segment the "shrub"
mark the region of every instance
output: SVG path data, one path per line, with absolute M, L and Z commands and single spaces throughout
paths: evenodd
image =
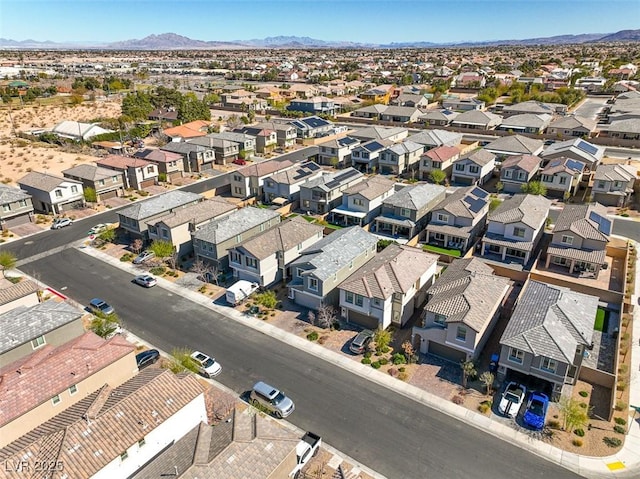
M 165 273 L 166 269 L 166 268 L 162 266 L 158 266 L 150 269 L 150 273 L 154 275 L 162 275 Z
M 618 433 L 619 434 L 625 434 L 626 432 L 626 430 L 624 426 L 620 425 L 615 425 L 613 428 L 614 432 Z
M 384 353 L 385 354 L 390 352 L 391 350 L 392 349 L 388 346 L 384 346 L 386 347 L 381 348 L 382 353 Z
M 327 335 L 323 335 L 318 339 L 318 343 L 320 344 L 324 344 L 327 340 L 329 337 Z
M 127 262 L 132 261 L 133 257 L 134 256 L 130 253 L 126 253 L 122 255 L 120 259 L 121 262 Z
M 452 402 L 455 404 L 460 405 L 464 403 L 464 396 L 458 395 L 457 395 L 452 398 Z
M 608 446 L 612 448 L 618 447 L 622 444 L 622 440 L 618 438 L 612 437 L 603 437 L 603 442 Z
M 306 336 L 308 340 L 312 341 L 316 341 L 317 340 L 319 335 L 318 334 L 316 331 L 312 331 Z
M 583 441 L 579 439 L 573 439 L 572 444 L 577 447 L 581 447 L 583 445 Z
M 409 375 L 405 372 L 400 372 L 398 375 L 398 379 L 403 381 L 407 380 L 408 376 Z
M 582 408 L 587 408 L 588 406 L 589 405 L 583 402 L 580 402 L 579 405 Z
M 617 385 L 617 390 L 622 392 L 623 390 L 624 392 L 627 386 L 626 381 L 620 381 Z
M 395 353 L 392 357 L 392 361 L 394 365 L 405 364 L 406 362 L 406 358 L 404 354 L 400 353 Z
M 364 357 L 366 358 L 370 358 L 372 354 L 371 351 L 367 351 L 364 353 Z
M 614 420 L 616 424 L 625 426 L 627 422 L 624 418 L 619 417 L 615 417 Z
M 618 411 L 622 411 L 626 409 L 627 408 L 627 404 L 625 402 L 621 401 L 617 401 L 615 406 L 615 410 Z
M 629 368 L 628 364 L 623 364 L 619 366 L 618 372 L 621 374 L 625 374 L 628 372 Z
M 387 365 L 389 361 L 388 359 L 383 357 L 384 358 L 381 358 L 377 361 L 381 364 L 379 365 Z
M 378 369 L 382 366 L 381 365 L 379 361 L 374 361 L 376 362 L 372 362 L 371 365 L 374 369 Z
M 333 329 L 337 331 L 339 331 L 341 328 L 340 322 L 338 321 L 334 321 L 333 324 Z
M 399 370 L 401 372 L 405 372 L 406 370 L 406 368 L 404 367 L 400 367 Z
M 478 409 L 482 414 L 485 414 L 491 410 L 492 405 L 492 401 L 486 400 L 479 404 Z
M 590 394 L 588 392 L 583 390 L 584 391 L 580 391 L 579 394 L 582 397 L 586 397 Z
M 364 357 L 361 361 L 361 363 L 366 365 L 371 364 L 371 359 L 367 357 Z
M 399 373 L 397 369 L 395 368 L 390 368 L 388 371 L 389 375 L 391 375 L 393 377 L 397 377 Z
M 560 421 L 556 420 L 550 420 L 547 422 L 547 426 L 551 429 L 560 429 L 561 427 Z
M 584 437 L 585 433 L 585 431 L 581 428 L 577 428 L 579 429 L 574 430 L 574 432 L 577 436 L 582 437 Z

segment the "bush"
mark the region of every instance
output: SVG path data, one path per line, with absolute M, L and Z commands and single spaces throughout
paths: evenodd
M 391 375 L 393 377 L 397 377 L 399 373 L 397 369 L 395 368 L 390 368 L 388 371 L 389 375 Z
M 583 390 L 584 391 L 580 391 L 579 394 L 582 397 L 586 397 L 590 394 L 588 392 Z
M 340 322 L 338 321 L 334 321 L 333 324 L 333 329 L 337 331 L 339 331 L 341 328 Z
M 160 276 L 164 274 L 166 270 L 166 268 L 162 266 L 158 266 L 150 269 L 150 273 L 157 276 Z
M 626 409 L 627 409 L 627 405 L 625 402 L 621 401 L 617 401 L 615 406 L 615 410 L 618 411 L 622 411 Z
M 381 364 L 379 365 L 387 365 L 389 361 L 388 359 L 383 357 L 384 358 L 381 358 L 377 361 Z
M 626 432 L 626 430 L 624 426 L 620 425 L 615 425 L 613 428 L 614 432 L 618 433 L 619 434 L 625 434 Z
M 618 438 L 612 437 L 603 437 L 603 442 L 608 446 L 612 448 L 618 447 L 622 444 L 622 440 Z
M 390 352 L 391 350 L 392 349 L 388 346 L 386 346 L 381 349 L 381 352 L 385 354 Z
M 316 341 L 317 340 L 319 336 L 317 332 L 316 331 L 312 331 L 306 336 L 308 340 L 312 341 Z
M 574 439 L 572 442 L 573 445 L 577 447 L 581 447 L 583 445 L 583 441 L 579 439 Z
M 408 374 L 405 372 L 400 372 L 398 375 L 398 379 L 404 381 L 408 379 Z
M 395 353 L 392 357 L 392 361 L 394 365 L 405 364 L 406 364 L 406 358 L 404 354 L 400 353 Z
M 366 365 L 371 364 L 371 359 L 367 357 L 364 357 L 361 361 L 361 363 Z
M 492 405 L 492 401 L 486 400 L 479 404 L 478 409 L 482 414 L 485 414 L 491 410 Z
M 374 361 L 376 362 L 372 362 L 371 365 L 374 369 L 378 369 L 382 366 L 381 365 L 379 361 Z
M 405 372 L 406 370 L 406 368 L 404 367 L 400 367 L 399 370 L 401 372 Z
M 371 351 L 367 351 L 364 353 L 364 357 L 366 358 L 370 358 L 372 354 Z
M 574 432 L 577 436 L 582 437 L 584 437 L 585 433 L 585 431 L 581 428 L 577 428 L 579 429 L 574 430 Z
M 461 405 L 464 403 L 464 396 L 458 395 L 457 395 L 452 398 L 452 401 L 454 404 Z
M 127 262 L 132 261 L 132 260 L 134 256 L 130 253 L 125 253 L 120 257 L 120 261 L 123 262 Z
M 585 408 L 585 410 L 588 406 L 589 405 L 583 402 L 581 402 L 580 404 L 579 402 L 579 406 L 582 408 Z
M 556 420 L 550 420 L 547 422 L 547 426 L 551 429 L 560 429 L 561 427 L 560 421 Z
M 624 418 L 619 417 L 615 417 L 614 420 L 616 424 L 625 426 L 627 422 Z

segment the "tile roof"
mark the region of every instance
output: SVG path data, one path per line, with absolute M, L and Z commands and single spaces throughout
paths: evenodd
M 543 141 L 515 134 L 501 137 L 491 142 L 484 147 L 487 150 L 494 152 L 505 152 L 515 154 L 536 154 L 541 151 L 544 145 Z
M 88 332 L 56 348 L 46 345 L 27 356 L 0 368 L 0 426 L 11 422 L 56 395 L 92 376 L 114 362 L 135 351 L 135 346 L 118 335 L 109 340 L 104 340 L 92 332 Z M 135 367 L 134 360 L 132 355 L 132 367 Z
M 538 170 L 542 161 L 540 157 L 535 155 L 525 154 L 510 156 L 503 161 L 501 167 L 502 170 L 509 168 L 518 168 L 528 173 L 532 173 Z
M 510 223 L 521 222 L 529 226 L 534 229 L 540 228 L 545 222 L 548 215 L 551 204 L 550 200 L 542 196 L 527 194 L 517 194 L 512 197 L 502 202 L 494 211 L 489 214 L 489 221 L 507 224 Z
M 0 185 L 0 205 L 7 204 L 30 198 L 32 197 L 26 192 L 18 188 L 11 187 L 4 185 Z
M 324 174 L 317 178 L 310 180 L 301 186 L 301 188 L 308 189 L 319 188 L 325 191 L 330 191 L 334 189 L 339 188 L 347 184 L 363 181 L 366 178 L 364 174 L 352 167 L 351 167 Z
M 434 160 L 438 161 L 443 162 L 452 158 L 460 154 L 460 150 L 458 148 L 450 146 L 439 146 L 428 151 L 422 155 Z
M 541 174 L 546 175 L 554 175 L 558 173 L 565 172 L 571 175 L 575 175 L 577 173 L 581 173 L 585 168 L 585 164 L 579 161 L 564 157 L 553 158 L 541 171 Z
M 125 170 L 130 167 L 133 168 L 141 168 L 154 164 L 146 160 L 140 158 L 130 157 L 126 157 L 118 155 L 110 155 L 106 157 L 96 160 L 95 163 L 100 166 L 106 166 L 117 169 L 121 170 Z
M 203 120 L 196 120 L 182 125 L 171 128 L 164 129 L 163 133 L 168 136 L 187 138 L 195 138 L 207 135 L 206 131 L 200 131 L 209 127 L 210 124 L 211 123 Z
M 426 272 L 437 263 L 439 257 L 413 247 L 391 244 L 362 266 L 340 284 L 338 288 L 370 298 L 388 299 L 394 293 L 407 293 Z
M 412 209 L 418 211 L 427 206 L 434 201 L 439 201 L 445 198 L 446 190 L 444 186 L 423 183 L 404 187 L 383 201 L 383 205 L 391 205 L 397 207 Z
M 219 244 L 235 236 L 243 233 L 259 225 L 280 217 L 280 213 L 269 209 L 263 209 L 249 206 L 238 210 L 225 217 L 209 222 L 198 229 L 193 236 L 196 240 L 203 241 L 214 244 Z
M 448 196 L 434 207 L 432 211 L 443 210 L 457 217 L 474 218 L 482 213 L 489 201 L 489 193 L 476 186 L 460 188 Z
M 561 246 L 550 246 L 547 249 L 547 256 L 553 256 L 562 257 L 579 261 L 583 261 L 595 264 L 604 264 L 606 259 L 606 250 L 589 250 L 579 249 Z
M 384 177 L 385 176 L 374 175 L 373 176 L 367 177 L 362 181 L 344 190 L 342 195 L 360 195 L 370 200 L 374 199 L 391 190 L 394 188 L 395 182 Z
M 295 185 L 295 184 L 307 182 L 310 177 L 318 176 L 322 174 L 322 171 L 319 165 L 314 162 L 309 162 L 307 163 L 298 165 L 298 167 L 292 167 L 276 173 L 269 178 L 275 182 L 281 184 Z
M 147 224 L 154 225 L 161 222 L 171 228 L 190 222 L 192 222 L 198 225 L 208 220 L 212 220 L 237 209 L 237 206 L 228 202 L 222 197 L 215 196 L 203 201 L 176 209 L 164 216 L 152 220 Z
M 493 161 L 495 161 L 496 157 L 493 153 L 487 150 L 483 149 L 478 149 L 466 154 L 458 159 L 457 162 L 461 162 L 467 160 L 481 167 L 486 165 Z
M 137 220 L 143 220 L 162 213 L 166 213 L 176 208 L 180 208 L 202 199 L 202 196 L 198 194 L 180 190 L 175 190 L 138 202 L 133 205 L 118 211 L 118 214 L 130 218 Z
M 18 184 L 49 192 L 60 186 L 63 183 L 68 183 L 81 184 L 81 182 L 74 180 L 45 173 L 37 172 L 33 171 L 18 180 Z
M 608 235 L 612 233 L 606 230 L 600 222 L 595 221 L 595 219 L 605 219 L 610 226 L 610 220 L 607 220 L 607 209 L 598 203 L 590 204 L 572 204 L 566 205 L 559 214 L 554 226 L 553 233 L 560 232 L 569 231 L 574 233 L 582 238 L 587 239 L 601 241 L 608 241 Z
M 168 163 L 174 161 L 182 161 L 183 158 L 181 154 L 159 149 L 145 149 L 145 150 L 137 152 L 133 155 L 136 157 L 145 159 L 149 161 L 163 163 Z
M 500 341 L 502 345 L 510 346 L 537 356 L 543 356 L 573 365 L 577 345 L 591 345 L 593 330 L 599 299 L 597 297 L 575 292 L 570 289 L 531 280 L 524 288 Z
M 322 238 L 323 226 L 307 222 L 304 218 L 297 216 L 286 221 L 282 222 L 263 232 L 235 246 L 235 249 L 244 249 L 252 256 L 260 260 L 264 259 L 278 252 L 286 252 L 294 248 L 299 244 L 319 234 Z
M 53 299 L 31 306 L 19 306 L 0 314 L 0 322 L 2 333 L 0 337 L 0 354 L 13 349 L 53 330 L 73 321 L 80 319 L 84 313 L 67 302 L 60 302 Z M 30 281 L 22 281 L 11 287 L 0 290 L 0 304 L 4 304 L 37 291 L 39 286 Z
M 424 310 L 447 316 L 446 323 L 461 322 L 478 332 L 482 331 L 493 316 L 509 289 L 511 283 L 509 279 L 494 275 L 492 269 L 476 258 L 468 260 L 456 260 L 452 263 L 428 290 L 428 302 Z M 458 265 L 458 261 L 463 261 Z
M 353 132 L 351 132 L 349 136 L 358 139 L 362 141 L 379 140 L 387 139 L 393 136 L 401 134 L 407 131 L 407 128 L 397 127 L 392 127 L 372 126 L 359 129 Z
M 118 174 L 110 169 L 104 168 L 95 164 L 81 164 L 62 171 L 62 175 L 68 175 L 88 180 L 93 182 L 104 179 L 109 179 Z
M 259 162 L 239 169 L 234 172 L 245 177 L 263 177 L 295 166 L 294 162 L 288 160 L 280 161 L 276 159 Z
M 424 130 L 408 137 L 407 140 L 409 140 L 424 145 L 433 147 L 442 146 L 459 146 L 464 136 L 460 133 L 445 130 L 435 129 L 430 129 L 428 130 Z
M 630 165 L 614 164 L 610 164 L 608 165 L 599 165 L 594 175 L 594 180 L 615 181 L 619 181 L 628 182 L 637 179 L 637 168 Z

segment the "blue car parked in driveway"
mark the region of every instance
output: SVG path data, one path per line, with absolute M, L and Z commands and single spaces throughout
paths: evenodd
M 539 430 L 543 429 L 549 402 L 548 396 L 539 392 L 534 392 L 529 399 L 523 418 L 525 425 L 535 430 Z

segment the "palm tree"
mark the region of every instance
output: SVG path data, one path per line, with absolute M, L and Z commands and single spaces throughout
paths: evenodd
M 461 361 L 462 377 L 462 384 L 463 388 L 467 388 L 467 382 L 469 377 L 475 376 L 477 372 L 475 368 L 475 365 L 472 360 L 467 360 L 465 361 Z

